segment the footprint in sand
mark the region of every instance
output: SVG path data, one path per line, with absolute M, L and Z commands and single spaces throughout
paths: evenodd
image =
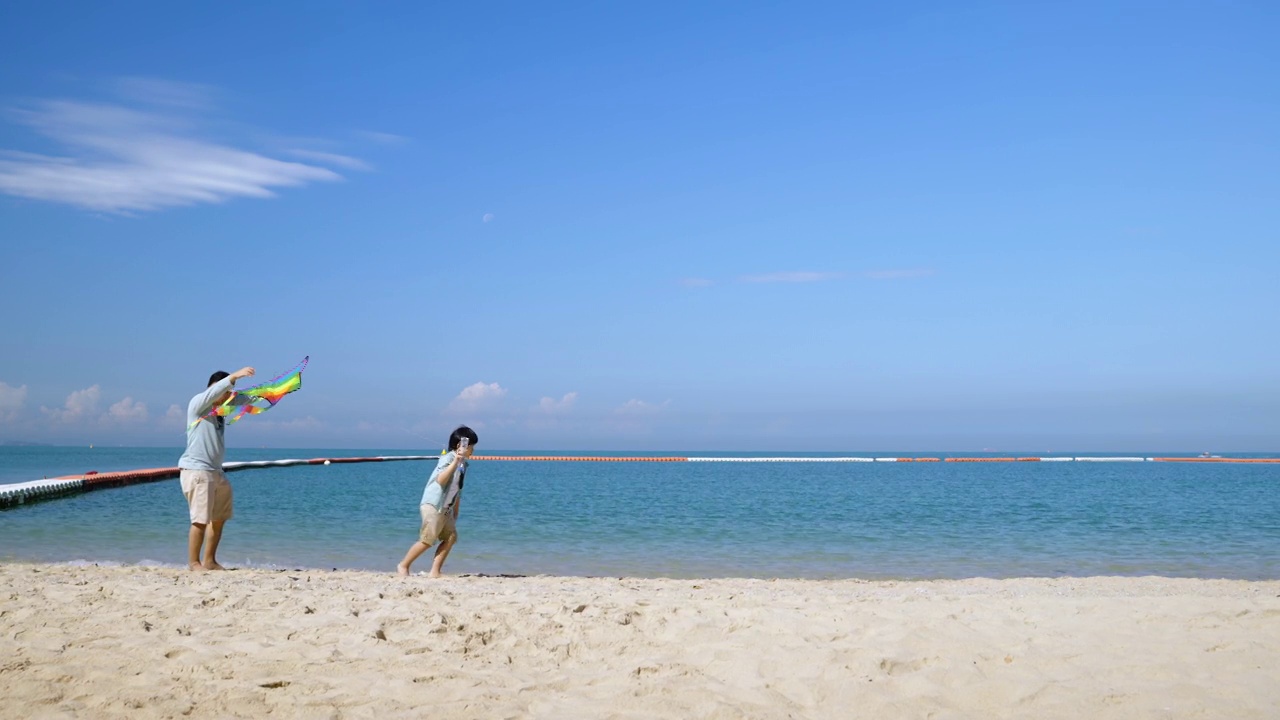
M 937 659 L 923 658 L 907 661 L 892 660 L 887 658 L 880 661 L 879 668 L 886 674 L 890 676 L 902 675 L 916 672 L 932 664 Z

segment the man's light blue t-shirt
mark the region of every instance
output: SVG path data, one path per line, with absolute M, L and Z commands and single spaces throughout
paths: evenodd
M 219 396 L 233 387 L 233 381 L 228 377 L 217 382 L 190 400 L 187 410 L 187 446 L 177 465 L 181 469 L 221 471 L 225 452 L 224 435 L 225 418 L 218 416 L 201 420 L 213 407 L 213 403 Z

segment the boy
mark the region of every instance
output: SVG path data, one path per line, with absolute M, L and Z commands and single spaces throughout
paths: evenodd
M 421 500 L 420 509 L 422 521 L 419 540 L 410 547 L 398 567 L 398 574 L 403 577 L 409 576 L 411 563 L 438 542 L 429 578 L 439 578 L 445 561 L 457 539 L 456 524 L 460 506 L 460 494 L 469 458 L 478 440 L 476 433 L 467 426 L 460 426 L 450 435 L 447 453 L 443 454 L 428 481 Z
M 221 538 L 223 526 L 232 517 L 232 489 L 222 469 L 225 451 L 224 438 L 225 418 L 204 416 L 230 398 L 236 380 L 255 375 L 254 367 L 245 367 L 230 375 L 223 370 L 212 374 L 206 390 L 190 399 L 187 412 L 187 447 L 179 462 L 181 487 L 189 506 L 190 525 L 188 543 L 189 567 L 192 571 L 224 570 L 216 559 L 216 551 Z M 207 535 L 208 542 L 202 561 L 201 550 Z

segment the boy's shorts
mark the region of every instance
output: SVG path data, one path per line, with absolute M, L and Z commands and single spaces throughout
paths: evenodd
M 419 541 L 428 546 L 432 546 L 439 542 L 446 542 L 450 540 L 456 540 L 457 536 L 455 518 L 450 514 L 438 512 L 433 505 L 425 504 L 420 506 L 420 510 L 422 518 Z
M 180 474 L 180 481 L 183 493 L 189 505 L 190 522 L 194 524 L 205 524 L 230 520 L 233 514 L 233 496 L 231 486 L 223 472 L 216 471 L 181 469 Z

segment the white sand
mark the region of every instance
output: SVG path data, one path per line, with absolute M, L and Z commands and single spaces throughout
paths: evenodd
M 81 717 L 518 718 L 1280 718 L 1280 583 L 1142 578 L 1036 579 L 915 582 L 483 578 L 395 579 L 391 574 L 239 571 L 201 575 L 161 568 L 0 565 L 0 717 Z

